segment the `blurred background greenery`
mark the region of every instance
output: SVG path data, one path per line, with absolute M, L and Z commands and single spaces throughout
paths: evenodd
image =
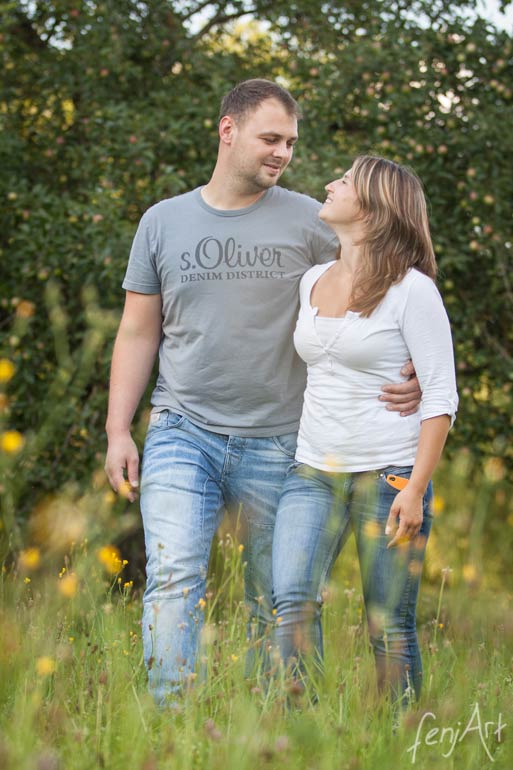
M 1 2 L 0 182 L 0 454 L 3 556 L 15 548 L 44 545 L 54 530 L 71 526 L 63 541 L 75 542 L 95 532 L 121 545 L 138 531 L 138 515 L 119 516 L 128 506 L 108 492 L 102 473 L 109 356 L 123 301 L 121 283 L 132 238 L 140 216 L 152 203 L 205 183 L 213 166 L 217 144 L 217 109 L 222 95 L 241 79 L 258 76 L 279 80 L 300 100 L 304 114 L 297 154 L 282 184 L 321 198 L 324 184 L 347 167 L 355 153 L 372 151 L 412 165 L 425 182 L 440 270 L 439 284 L 453 325 L 461 401 L 460 412 L 439 477 L 438 509 L 443 522 L 439 561 L 443 563 L 449 548 L 470 581 L 478 581 L 484 566 L 492 581 L 499 581 L 513 544 L 513 510 L 511 505 L 513 342 L 512 234 L 513 38 L 479 15 L 479 2 L 375 0 L 329 1 L 235 0 L 229 3 L 182 0 L 22 0 Z M 147 415 L 142 407 L 135 432 L 142 441 Z

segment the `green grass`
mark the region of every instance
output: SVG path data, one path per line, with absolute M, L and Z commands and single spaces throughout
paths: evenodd
M 266 686 L 243 678 L 244 657 L 247 649 L 242 588 L 244 553 L 226 530 L 220 537 L 212 563 L 213 573 L 206 596 L 202 659 L 208 675 L 193 679 L 177 710 L 157 711 L 147 693 L 140 635 L 141 593 L 123 575 L 106 572 L 122 565 L 98 559 L 99 542 L 70 547 L 67 557 L 57 551 L 30 558 L 26 551 L 14 565 L 4 567 L 1 580 L 0 653 L 0 768 L 7 770 L 82 770 L 98 768 L 141 770 L 182 769 L 237 770 L 290 767 L 298 770 L 432 768 L 511 768 L 513 764 L 513 610 L 510 574 L 495 563 L 481 532 L 495 509 L 488 508 L 502 481 L 482 479 L 472 495 L 461 463 L 442 470 L 445 494 L 430 543 L 419 605 L 419 631 L 424 663 L 424 694 L 394 734 L 388 709 L 381 707 L 375 693 L 374 666 L 366 631 L 354 545 L 351 541 L 340 558 L 326 597 L 324 617 L 327 674 L 316 707 L 289 692 L 286 683 L 274 679 Z M 474 727 L 452 749 L 450 727 L 463 733 L 466 726 Z M 490 724 L 487 738 L 480 740 L 477 717 Z M 500 509 L 504 541 L 513 529 Z M 499 742 L 494 734 L 500 714 L 506 726 Z M 435 728 L 447 728 L 441 745 L 441 733 L 428 733 Z M 434 714 L 418 727 L 425 711 Z M 413 758 L 417 730 L 421 738 Z

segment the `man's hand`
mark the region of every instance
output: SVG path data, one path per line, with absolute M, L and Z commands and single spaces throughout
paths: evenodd
M 127 291 L 124 311 L 114 346 L 111 370 L 109 394 L 109 405 L 106 426 L 108 441 L 108 450 L 104 469 L 114 490 L 132 502 L 136 499 L 136 490 L 138 486 L 139 458 L 137 448 L 130 434 L 130 427 L 138 404 L 145 390 L 159 346 L 162 332 L 161 294 L 148 295 Z
M 136 492 L 139 483 L 138 479 L 139 459 L 138 451 L 129 431 L 109 436 L 108 448 L 105 465 L 105 469 L 109 482 L 114 490 L 132 502 L 136 499 Z
M 379 396 L 379 400 L 388 402 L 386 408 L 391 411 L 399 411 L 401 416 L 407 416 L 415 413 L 419 407 L 422 395 L 417 377 L 412 362 L 408 361 L 402 368 L 400 374 L 409 378 L 407 381 L 391 385 L 382 386 L 383 395 Z

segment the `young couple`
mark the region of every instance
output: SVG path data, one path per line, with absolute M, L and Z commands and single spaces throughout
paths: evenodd
M 258 79 L 240 83 L 223 99 L 220 116 L 218 161 L 208 184 L 155 205 L 143 215 L 135 237 L 124 282 L 126 302 L 113 353 L 107 426 L 108 446 L 106 469 L 111 485 L 118 490 L 127 476 L 133 501 L 138 485 L 138 452 L 130 434 L 130 424 L 159 352 L 159 371 L 144 450 L 140 490 L 147 556 L 147 585 L 144 597 L 143 642 L 151 692 L 159 705 L 173 697 L 194 668 L 202 621 L 202 603 L 212 540 L 225 508 L 241 509 L 246 562 L 245 581 L 252 642 L 246 670 L 255 666 L 273 620 L 273 606 L 281 621 L 276 630 L 282 660 L 298 678 L 322 658 L 321 590 L 351 525 L 357 539 L 370 635 L 376 658 L 380 687 L 396 697 L 420 691 L 421 667 L 415 627 L 415 608 L 424 552 L 430 525 L 431 475 L 438 460 L 457 404 L 449 322 L 433 280 L 436 270 L 422 189 L 415 175 L 394 163 L 374 157 L 359 157 L 343 177 L 328 185 L 325 205 L 276 185 L 291 158 L 297 137 L 298 106 L 289 93 L 272 82 Z

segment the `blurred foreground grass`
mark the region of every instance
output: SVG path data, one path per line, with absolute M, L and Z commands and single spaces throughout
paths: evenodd
M 504 558 L 511 547 L 512 520 L 500 506 L 511 505 L 498 460 L 484 469 L 479 479 L 468 481 L 468 459 L 464 454 L 440 469 L 434 533 L 430 542 L 419 606 L 419 628 L 425 668 L 424 696 L 394 736 L 388 715 L 379 708 L 374 689 L 374 667 L 366 633 L 358 572 L 352 540 L 341 556 L 327 593 L 324 618 L 328 674 L 317 705 L 311 708 L 279 681 L 265 686 L 242 678 L 246 643 L 242 587 L 244 552 L 227 528 L 221 532 L 212 561 L 212 579 L 199 609 L 206 615 L 201 657 L 208 674 L 204 680 L 192 677 L 179 711 L 158 712 L 147 694 L 140 636 L 141 589 L 129 577 L 130 565 L 114 544 L 124 526 L 134 526 L 135 513 L 124 519 L 114 513 L 116 505 L 98 472 L 88 493 L 56 497 L 33 514 L 25 548 L 3 567 L 1 580 L 0 653 L 0 767 L 9 770 L 84 770 L 91 768 L 248 770 L 255 768 L 381 768 L 510 768 L 513 764 L 513 617 L 511 573 L 504 570 Z M 495 514 L 502 530 L 495 563 L 489 556 Z M 296 707 L 285 709 L 285 695 L 297 700 Z

